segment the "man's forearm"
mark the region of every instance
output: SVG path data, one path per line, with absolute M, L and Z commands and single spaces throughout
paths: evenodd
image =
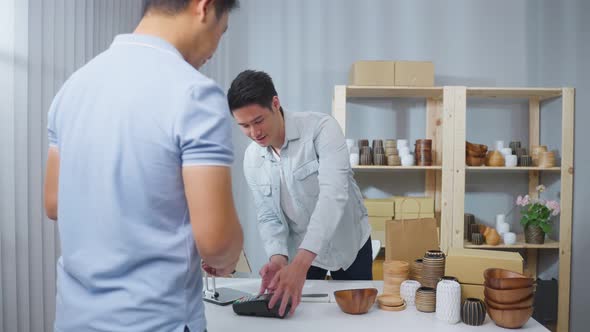
M 296 255 L 291 264 L 298 266 L 305 269 L 307 271 L 311 265 L 317 254 L 305 249 L 299 249 Z

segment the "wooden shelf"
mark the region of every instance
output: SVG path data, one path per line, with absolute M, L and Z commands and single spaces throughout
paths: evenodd
M 371 172 L 377 171 L 375 172 L 382 171 L 392 171 L 415 170 L 442 170 L 442 166 L 374 166 L 358 165 L 351 168 L 355 171 L 364 172 L 366 171 Z
M 346 94 L 347 98 L 390 98 L 395 97 L 418 98 L 442 98 L 443 92 L 443 87 L 411 87 L 389 86 L 346 86 Z
M 514 171 L 535 171 L 556 172 L 560 172 L 562 168 L 558 167 L 543 168 L 539 167 L 501 167 L 481 166 L 465 166 L 466 170 L 471 171 L 505 171 L 509 172 Z
M 511 245 L 500 244 L 495 246 L 485 244 L 481 245 L 475 245 L 465 239 L 464 243 L 464 248 L 477 249 L 559 249 L 559 242 L 551 239 L 545 239 L 545 244 L 531 244 L 525 243 L 523 234 L 517 235 L 517 240 L 515 244 Z
M 558 97 L 562 95 L 562 89 L 558 88 L 507 88 L 485 87 L 466 88 L 467 97 L 496 98 L 530 98 L 537 97 L 541 100 L 549 99 Z

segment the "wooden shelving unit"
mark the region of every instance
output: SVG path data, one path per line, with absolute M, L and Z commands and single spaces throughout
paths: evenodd
M 352 98 L 424 98 L 426 102 L 426 129 L 425 138 L 432 139 L 433 155 L 433 166 L 353 166 L 354 173 L 371 172 L 394 172 L 419 170 L 425 172 L 425 195 L 435 198 L 435 212 L 441 215 L 441 229 L 448 229 L 448 235 L 452 227 L 452 218 L 442 209 L 442 205 L 449 206 L 452 199 L 452 158 L 444 158 L 443 144 L 444 136 L 450 137 L 452 128 L 448 126 L 442 126 L 447 121 L 452 123 L 453 99 L 447 99 L 450 90 L 445 87 L 409 87 L 387 86 L 354 86 L 336 85 L 334 91 L 332 110 L 332 114 L 339 123 L 346 136 L 346 129 L 347 101 Z M 441 236 L 441 246 L 449 247 L 450 243 L 450 236 Z
M 515 244 L 511 245 L 501 244 L 495 246 L 486 244 L 480 245 L 475 245 L 465 239 L 464 244 L 464 248 L 479 249 L 495 249 L 499 250 L 504 249 L 559 249 L 559 242 L 551 239 L 546 239 L 545 244 L 531 244 L 525 243 L 523 236 L 519 235 Z
M 506 249 L 525 249 L 527 258 L 527 271 L 536 278 L 537 268 L 538 250 L 559 250 L 559 290 L 557 331 L 568 331 L 569 325 L 569 315 L 571 264 L 572 197 L 573 193 L 574 93 L 574 88 L 484 88 L 456 87 L 455 93 L 465 100 L 469 98 L 501 98 L 508 99 L 515 98 L 528 100 L 529 106 L 529 147 L 540 143 L 540 109 L 542 102 L 558 98 L 562 98 L 562 117 L 561 166 L 548 168 L 532 167 L 465 167 L 466 115 L 467 117 L 466 102 L 457 103 L 453 111 L 454 119 L 454 172 L 453 185 L 454 189 L 453 204 L 453 212 L 452 247 L 458 247 L 501 250 Z M 463 232 L 464 228 L 465 172 L 527 172 L 529 181 L 529 196 L 537 197 L 536 187 L 539 183 L 539 175 L 544 172 L 560 173 L 561 186 L 560 195 L 561 213 L 559 219 L 560 241 L 547 240 L 541 245 L 526 244 L 520 234 L 516 244 L 492 246 L 486 245 L 474 245 L 465 241 Z
M 424 170 L 442 170 L 442 166 L 378 166 L 359 165 L 351 168 L 356 172 L 377 172 L 398 171 Z
M 358 166 L 353 168 L 355 172 L 394 172 L 416 170 L 425 171 L 425 194 L 435 197 L 435 212 L 440 213 L 440 247 L 445 252 L 451 247 L 472 248 L 496 250 L 522 249 L 526 251 L 527 261 L 526 270 L 536 277 L 538 250 L 559 250 L 559 270 L 558 331 L 569 331 L 569 313 L 571 266 L 571 243 L 572 221 L 574 122 L 574 88 L 528 88 L 451 86 L 437 87 L 355 86 L 339 85 L 334 88 L 332 113 L 346 135 L 346 103 L 349 98 L 426 98 L 426 137 L 433 140 L 433 157 L 435 166 L 421 167 Z M 561 184 L 560 196 L 561 213 L 559 219 L 560 241 L 548 240 L 542 245 L 526 244 L 521 234 L 517 239 L 517 244 L 492 246 L 470 244 L 464 240 L 464 222 L 465 184 L 467 172 L 527 172 L 529 180 L 529 195 L 535 197 L 540 174 L 546 172 L 559 173 Z M 529 102 L 529 145 L 539 145 L 540 137 L 540 109 L 542 102 L 558 98 L 562 99 L 562 119 L 561 166 L 548 168 L 532 167 L 470 167 L 465 165 L 465 155 L 467 98 L 484 98 L 523 99 Z
M 479 166 L 465 166 L 466 170 L 469 171 L 494 172 L 498 171 L 503 172 L 520 172 L 520 171 L 524 172 L 528 171 L 547 172 L 560 172 L 562 168 L 558 167 L 543 168 L 537 167 L 501 167 Z

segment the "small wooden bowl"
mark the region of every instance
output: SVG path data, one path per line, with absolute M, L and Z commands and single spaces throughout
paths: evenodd
M 494 302 L 502 304 L 513 304 L 522 301 L 527 298 L 533 294 L 533 286 L 525 288 L 505 290 L 491 288 L 487 283 L 484 288 L 484 294 L 485 298 L 489 298 Z
M 488 306 L 487 310 L 490 317 L 496 324 L 501 327 L 513 329 L 522 327 L 529 320 L 532 315 L 533 311 L 533 307 L 530 307 L 522 309 L 516 309 L 508 310 L 496 309 L 492 307 Z
M 527 298 L 519 302 L 511 304 L 503 304 L 495 302 L 488 298 L 485 299 L 486 305 L 495 309 L 505 310 L 522 309 L 527 308 L 533 306 L 534 300 L 534 295 L 532 295 Z
M 529 278 L 522 274 L 508 270 L 497 268 L 489 268 L 484 271 L 484 277 L 488 285 L 492 288 L 500 290 L 512 289 L 527 288 L 533 286 L 533 279 Z
M 339 307 L 343 312 L 354 315 L 367 313 L 374 303 L 378 292 L 377 288 L 364 288 L 362 289 L 352 289 L 335 291 L 334 296 Z
M 481 157 L 467 156 L 466 159 L 466 164 L 469 166 L 483 166 L 485 162 L 485 157 Z
M 476 144 L 466 141 L 466 149 L 475 152 L 483 153 L 485 154 L 487 152 L 488 148 L 486 145 L 480 144 Z

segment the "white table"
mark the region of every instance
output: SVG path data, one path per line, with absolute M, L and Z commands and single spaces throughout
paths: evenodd
M 301 303 L 294 314 L 284 319 L 268 318 L 245 316 L 239 316 L 234 313 L 231 306 L 221 306 L 205 302 L 208 332 L 230 331 L 275 332 L 287 332 L 296 331 L 300 332 L 331 331 L 341 332 L 418 331 L 440 332 L 455 331 L 476 331 L 480 332 L 495 331 L 512 331 L 497 326 L 487 317 L 483 326 L 475 327 L 460 323 L 452 325 L 436 319 L 435 313 L 424 313 L 417 311 L 415 307 L 411 306 L 400 312 L 391 312 L 380 310 L 376 303 L 366 315 L 350 315 L 342 312 L 333 298 L 334 290 L 355 288 L 376 287 L 381 293 L 382 287 L 382 281 L 317 281 L 306 281 L 303 293 L 330 293 L 330 303 Z M 217 278 L 217 287 L 227 287 L 254 294 L 258 291 L 261 279 Z M 549 331 L 532 317 L 521 330 L 526 331 Z

